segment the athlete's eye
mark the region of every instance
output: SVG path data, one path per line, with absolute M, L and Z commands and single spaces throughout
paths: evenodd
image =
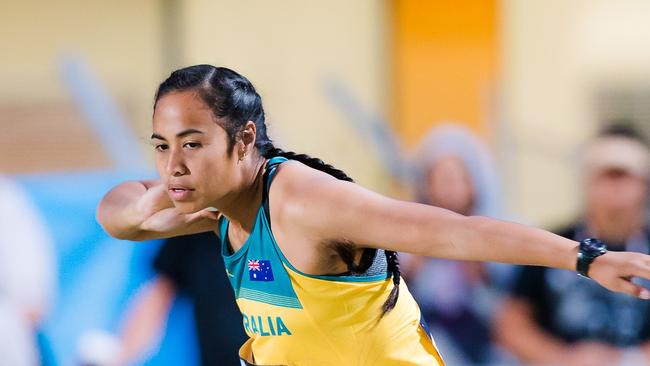
M 183 146 L 183 147 L 191 149 L 195 149 L 201 147 L 202 145 L 200 143 L 196 142 L 186 142 Z
M 154 147 L 155 150 L 162 152 L 167 150 L 168 149 L 168 145 L 166 144 L 156 144 Z

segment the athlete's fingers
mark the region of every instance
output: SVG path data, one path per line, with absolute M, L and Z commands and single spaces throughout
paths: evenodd
M 642 286 L 632 283 L 630 279 L 624 278 L 619 278 L 615 284 L 616 288 L 615 289 L 621 292 L 629 295 L 635 297 L 646 300 L 650 300 L 650 290 L 649 290 Z
M 217 220 L 221 214 L 218 210 L 213 207 L 209 207 L 207 208 L 202 210 L 198 212 L 197 213 L 199 218 L 214 220 Z
M 202 219 L 215 220 L 215 221 L 219 218 L 218 213 L 210 211 L 209 211 L 205 209 L 189 214 L 185 215 L 185 221 L 189 224 L 198 221 Z
M 644 278 L 650 280 L 650 257 L 648 258 L 644 258 L 637 261 L 635 263 L 633 266 L 633 270 L 634 272 L 632 275 L 635 277 L 639 277 Z
M 617 253 L 617 261 L 610 263 L 616 270 L 619 277 L 626 278 L 636 277 L 643 278 L 650 280 L 650 256 L 644 254 L 627 252 L 629 253 Z
M 216 207 L 207 207 L 199 212 L 201 217 L 210 219 L 215 220 L 217 220 L 221 214 Z

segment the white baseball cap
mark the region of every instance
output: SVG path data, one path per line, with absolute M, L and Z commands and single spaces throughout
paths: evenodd
M 639 177 L 650 179 L 650 153 L 644 144 L 636 140 L 621 136 L 604 136 L 598 138 L 591 143 L 587 149 L 585 157 L 585 167 L 588 173 L 596 173 L 608 170 L 618 169 Z

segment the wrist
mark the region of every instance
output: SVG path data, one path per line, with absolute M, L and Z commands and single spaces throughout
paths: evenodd
M 570 271 L 576 271 L 576 263 L 579 252 L 579 242 L 573 241 L 571 241 L 575 244 L 571 249 L 570 247 L 569 255 L 565 258 L 567 258 L 562 268 L 566 269 Z
M 147 187 L 145 192 L 136 200 L 132 211 L 133 217 L 133 221 L 141 224 L 147 220 L 151 216 L 164 209 L 174 207 L 172 202 L 167 194 L 166 189 L 162 184 L 158 184 Z
M 578 250 L 576 257 L 575 268 L 579 275 L 586 277 L 589 277 L 589 271 L 591 265 L 595 259 L 607 253 L 606 245 L 598 239 L 588 238 L 581 241 Z

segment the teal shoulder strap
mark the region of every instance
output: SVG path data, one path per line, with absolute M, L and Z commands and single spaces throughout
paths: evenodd
M 223 242 L 227 236 L 227 221 L 226 223 L 227 218 L 223 215 L 222 214 L 219 218 L 218 223 L 220 240 Z
M 266 171 L 265 171 L 263 179 L 264 183 L 263 198 L 263 203 L 265 214 L 270 228 L 271 221 L 270 217 L 269 198 L 269 194 L 271 183 L 276 173 L 277 167 L 283 162 L 287 161 L 287 158 L 283 157 L 276 156 L 267 161 Z

